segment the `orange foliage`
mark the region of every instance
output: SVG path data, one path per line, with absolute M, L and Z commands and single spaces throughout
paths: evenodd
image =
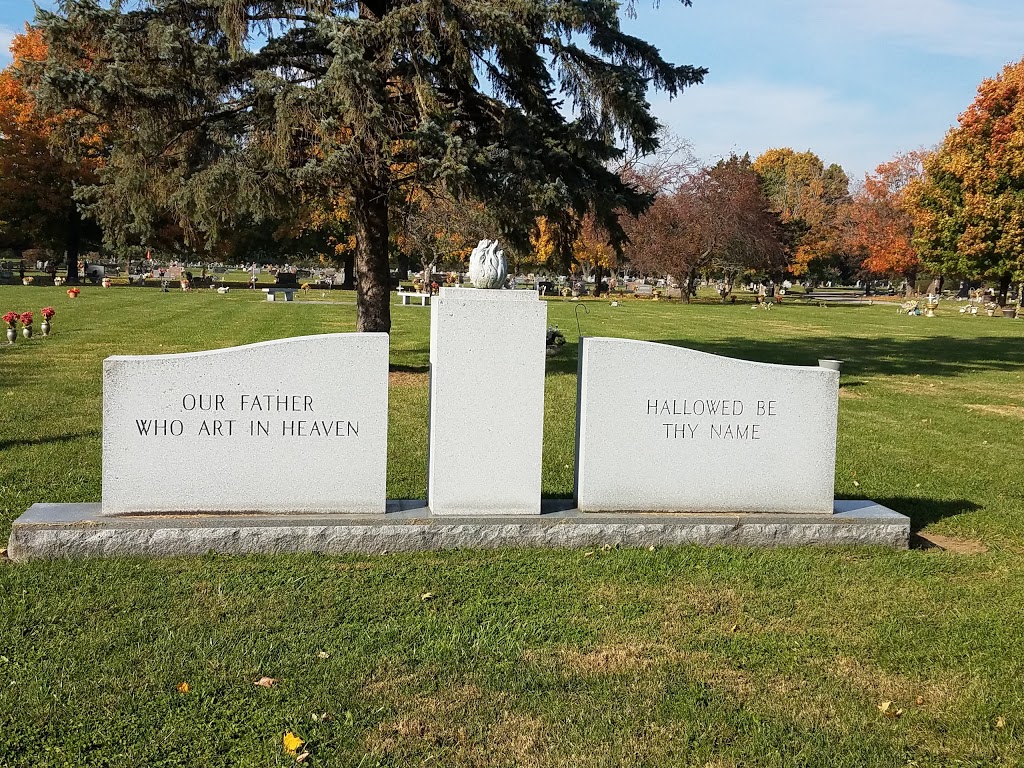
M 579 232 L 573 243 L 573 251 L 574 259 L 582 264 L 603 268 L 610 268 L 615 266 L 616 262 L 615 252 L 609 242 L 608 233 L 597 223 L 593 214 L 587 214 L 583 219 L 580 225 Z
M 15 246 L 64 244 L 66 238 L 75 234 L 78 216 L 72 193 L 74 184 L 91 181 L 96 161 L 71 165 L 50 151 L 51 135 L 71 116 L 67 113 L 48 115 L 40 113 L 31 92 L 23 84 L 34 64 L 46 60 L 47 50 L 40 32 L 26 25 L 26 32 L 14 37 L 11 49 L 14 61 L 0 73 L 0 218 L 8 222 L 2 233 L 7 243 Z M 101 140 L 92 136 L 84 145 L 87 149 Z
M 922 175 L 923 152 L 916 151 L 906 153 L 878 166 L 873 174 L 867 174 L 862 186 L 855 194 L 846 211 L 846 236 L 849 247 L 865 252 L 863 267 L 872 273 L 911 275 L 919 268 L 920 262 L 913 244 L 913 216 L 907 204 L 906 191 L 909 185 Z

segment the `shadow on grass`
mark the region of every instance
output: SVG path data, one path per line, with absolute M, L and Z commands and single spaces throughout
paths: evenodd
M 818 359 L 840 359 L 844 361 L 843 372 L 845 376 L 880 374 L 953 376 L 984 370 L 1008 371 L 1024 366 L 1024 349 L 1019 333 L 1002 336 L 975 338 L 960 338 L 945 336 L 909 339 L 869 338 L 845 336 L 833 336 L 826 339 L 736 339 L 713 341 L 685 339 L 662 339 L 654 342 L 684 347 L 727 357 L 762 362 L 804 366 L 815 365 Z M 547 375 L 576 374 L 578 366 L 578 345 L 567 343 L 558 357 L 547 359 Z M 843 387 L 861 386 L 863 381 L 843 381 Z
M 940 500 L 928 498 L 912 497 L 872 497 L 871 501 L 908 516 L 911 520 L 911 531 L 915 533 L 925 527 L 946 518 L 979 510 L 981 506 L 971 501 L 964 499 Z M 841 495 L 836 498 L 853 499 L 862 497 L 846 495 Z
M 10 448 L 68 442 L 87 437 L 100 437 L 100 430 L 93 430 L 86 432 L 65 434 L 0 441 L 0 451 L 5 450 Z
M 980 370 L 1012 370 L 1024 365 L 1024 346 L 1020 342 L 1020 334 L 1014 333 L 1002 337 L 958 338 L 943 336 L 909 339 L 874 338 L 835 336 L 824 339 L 808 339 L 794 338 L 783 340 L 735 339 L 718 341 L 660 340 L 659 343 L 683 346 L 714 354 L 755 361 L 797 365 L 814 365 L 818 359 L 831 358 L 844 360 L 843 373 L 849 375 L 864 374 L 953 376 Z
M 430 365 L 411 365 L 395 364 L 389 364 L 389 372 L 395 373 L 396 372 L 416 374 L 429 373 L 430 369 Z

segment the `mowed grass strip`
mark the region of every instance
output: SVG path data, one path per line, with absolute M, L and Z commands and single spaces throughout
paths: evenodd
M 778 306 L 769 313 L 741 305 L 693 305 L 627 300 L 618 307 L 594 301 L 580 318 L 583 333 L 659 340 L 756 360 L 812 365 L 820 356 L 844 359 L 836 493 L 879 500 L 910 515 L 920 532 L 979 541 L 978 555 L 941 551 L 699 549 L 457 552 L 362 557 L 284 556 L 0 564 L 0 764 L 15 766 L 294 766 L 281 741 L 289 730 L 305 741 L 306 765 L 390 765 L 838 765 L 1021 765 L 1024 651 L 1020 408 L 1024 406 L 1024 323 L 946 314 L 934 319 L 898 317 L 892 307 Z M 106 355 L 187 351 L 354 328 L 353 304 L 267 303 L 257 292 L 166 294 L 144 289 L 87 289 L 73 302 L 55 289 L 0 286 L 0 310 L 57 307 L 53 336 L 0 350 L 0 535 L 34 501 L 99 501 L 101 364 Z M 394 307 L 387 491 L 392 498 L 424 496 L 429 309 Z M 575 304 L 555 300 L 548 314 L 570 340 L 562 357 L 549 360 L 545 410 L 545 494 L 571 495 L 575 392 Z M 271 689 L 252 685 L 263 675 L 279 680 Z M 744 482 L 722 466 L 721 483 Z M 352 301 L 351 295 L 332 291 L 324 300 Z

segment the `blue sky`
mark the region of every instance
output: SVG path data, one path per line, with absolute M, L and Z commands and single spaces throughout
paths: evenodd
M 655 113 L 679 135 L 690 140 L 698 157 L 707 161 L 734 151 L 756 155 L 770 147 L 784 146 L 815 151 L 826 162 L 839 162 L 854 179 L 901 151 L 936 145 L 971 101 L 981 80 L 1024 57 L 1024 3 L 1020 0 L 698 0 L 688 9 L 675 0 L 663 0 L 656 10 L 650 0 L 637 0 L 638 18 L 623 22 L 630 32 L 653 42 L 671 62 L 703 65 L 711 69 L 706 81 L 671 102 L 661 94 L 651 94 Z M 7 64 L 9 39 L 34 13 L 31 0 L 0 0 L 0 65 Z

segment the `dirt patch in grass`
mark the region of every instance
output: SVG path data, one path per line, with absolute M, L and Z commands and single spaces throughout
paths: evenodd
M 429 374 L 425 372 L 421 373 L 417 373 L 402 371 L 393 371 L 389 373 L 389 386 L 399 388 L 425 386 L 429 380 Z
M 717 587 L 711 588 L 689 586 L 673 590 L 664 602 L 660 622 L 662 631 L 673 636 L 688 635 L 694 632 L 693 619 L 700 617 L 717 617 L 726 624 L 738 623 L 742 615 L 742 601 L 734 589 Z
M 436 669 L 429 667 L 413 670 L 396 660 L 392 663 L 379 666 L 363 680 L 362 689 L 367 695 L 393 701 L 408 696 L 410 691 L 414 691 L 425 681 L 434 677 L 437 673 Z
M 931 533 L 917 533 L 914 544 L 919 548 L 924 549 L 936 548 L 958 554 L 982 554 L 989 551 L 987 546 L 981 540 L 959 538 Z
M 588 651 L 571 648 L 563 648 L 558 651 L 557 656 L 560 665 L 576 672 L 584 674 L 613 674 L 626 671 L 634 671 L 647 669 L 655 665 L 657 654 L 653 648 L 644 644 L 619 644 L 598 647 Z
M 867 396 L 855 390 L 841 387 L 839 391 L 839 395 L 840 399 L 848 399 L 855 400 L 866 399 Z
M 1020 419 L 1024 419 L 1024 407 L 1015 405 L 996 405 L 974 404 L 965 404 L 966 408 L 972 411 L 1001 416 Z
M 474 685 L 465 685 L 440 694 L 417 696 L 399 708 L 405 713 L 381 723 L 365 737 L 366 748 L 372 754 L 398 760 L 421 757 L 425 749 L 435 753 L 441 763 L 468 766 L 512 765 L 521 766 L 535 766 L 547 763 L 548 748 L 545 738 L 546 727 L 541 719 L 504 709 L 503 695 L 497 693 L 490 697 Z M 495 713 L 490 721 L 476 726 L 467 724 L 478 721 L 478 715 L 490 709 Z
M 900 707 L 919 706 L 948 706 L 965 693 L 967 681 L 944 681 L 914 680 L 904 676 L 883 670 L 875 665 L 850 657 L 840 656 L 826 672 L 831 676 L 845 682 L 855 690 L 860 691 L 877 701 L 891 700 Z

